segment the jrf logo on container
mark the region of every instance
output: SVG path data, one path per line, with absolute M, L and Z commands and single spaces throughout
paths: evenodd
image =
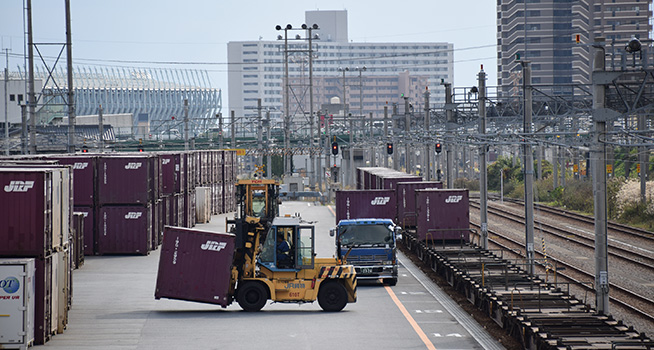
M 125 169 L 130 170 L 134 170 L 139 169 L 142 165 L 142 163 L 140 162 L 129 162 L 129 163 L 125 165 Z
M 141 212 L 129 212 L 125 215 L 125 219 L 137 219 L 141 217 L 143 213 Z
M 462 195 L 450 195 L 445 201 L 445 203 L 457 203 L 461 201 L 463 197 Z
M 208 240 L 207 242 L 201 245 L 201 250 L 219 251 L 226 247 L 226 242 L 219 242 Z
M 26 192 L 34 186 L 34 181 L 24 181 L 14 180 L 9 183 L 9 184 L 4 186 L 4 191 L 7 192 Z
M 371 201 L 371 205 L 385 205 L 390 201 L 390 197 L 376 197 Z
M 76 162 L 75 164 L 74 162 L 73 169 L 76 170 L 82 170 L 88 167 L 88 162 Z

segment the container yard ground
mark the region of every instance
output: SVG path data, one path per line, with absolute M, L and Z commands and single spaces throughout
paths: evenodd
M 147 256 L 105 256 L 87 257 L 85 265 L 74 273 L 73 305 L 67 330 L 40 347 L 51 349 L 226 349 L 333 349 L 335 342 L 357 349 L 387 349 L 426 348 L 425 344 L 392 298 L 391 292 L 424 334 L 428 342 L 438 349 L 502 349 L 501 345 L 494 340 L 449 298 L 445 297 L 407 258 L 403 258 L 398 285 L 388 289 L 378 284 L 359 285 L 357 303 L 347 305 L 343 311 L 333 313 L 323 312 L 317 303 L 301 305 L 268 303 L 261 312 L 252 313 L 244 312 L 236 303 L 225 309 L 213 305 L 154 298 L 154 289 L 160 249 L 156 249 Z M 334 224 L 334 217 L 327 207 L 317 207 L 305 202 L 285 202 L 280 210 L 282 214 L 300 212 L 307 221 L 315 221 L 317 252 L 319 256 L 333 256 L 333 238 L 329 237 L 328 231 Z M 226 214 L 212 217 L 212 222 L 195 228 L 223 232 Z

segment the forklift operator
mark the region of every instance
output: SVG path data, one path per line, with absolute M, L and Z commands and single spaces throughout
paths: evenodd
M 290 247 L 286 240 L 284 240 L 283 234 L 277 234 L 277 267 L 290 267 L 291 260 L 289 255 Z

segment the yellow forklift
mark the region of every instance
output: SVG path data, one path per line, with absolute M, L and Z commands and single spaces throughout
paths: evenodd
M 317 301 L 324 311 L 340 311 L 350 302 L 356 302 L 356 273 L 353 265 L 346 265 L 335 258 L 315 258 L 315 235 L 314 226 L 306 224 L 299 216 L 279 216 L 279 186 L 275 180 L 256 179 L 238 181 L 236 193 L 239 209 L 237 217 L 227 221 L 228 232 L 235 234 L 235 248 L 232 267 L 230 293 L 245 311 L 259 311 L 268 301 L 301 303 Z

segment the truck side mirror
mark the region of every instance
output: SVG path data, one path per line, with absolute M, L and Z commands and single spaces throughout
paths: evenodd
M 330 229 L 329 233 L 330 237 L 334 237 L 335 235 L 335 229 L 333 228 L 331 229 Z
M 396 240 L 402 240 L 402 232 L 401 227 L 397 226 L 396 226 L 394 230 L 395 234 Z

